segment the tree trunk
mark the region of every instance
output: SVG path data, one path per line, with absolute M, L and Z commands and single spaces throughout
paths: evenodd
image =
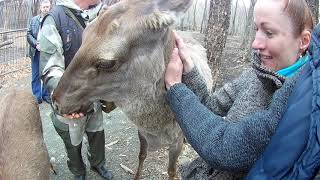
M 313 14 L 314 18 L 314 23 L 316 24 L 318 23 L 319 13 L 319 0 L 306 0 L 307 3 Z
M 206 26 L 207 16 L 207 10 L 208 0 L 205 0 L 205 5 L 202 19 L 201 24 L 201 28 L 200 26 L 201 30 L 200 28 L 200 33 L 205 33 Z
M 191 11 L 187 11 L 187 30 L 191 30 L 192 28 L 192 24 L 191 21 L 192 23 L 192 18 Z
M 181 19 L 180 24 L 180 30 L 183 31 L 185 30 L 184 27 L 185 16 Z
M 214 91 L 216 84 L 219 74 L 219 70 L 221 59 L 221 58 L 226 41 L 230 22 L 230 18 L 231 0 L 210 0 L 210 7 L 208 25 L 206 35 L 206 43 L 208 62 L 212 72 L 213 81 L 214 83 L 212 87 Z
M 2 0 L 0 3 L 0 21 L 3 22 L 5 21 L 4 14 L 4 3 Z M 1 23 L 0 26 L 0 28 L 3 28 L 4 27 L 4 23 Z
M 22 9 L 22 5 L 23 1 L 20 1 L 19 4 L 18 10 L 19 8 L 18 15 L 18 20 L 17 18 L 18 25 L 19 27 L 17 28 L 22 28 L 22 25 L 21 27 L 22 23 L 21 21 L 22 17 L 22 13 L 25 15 L 26 12 L 25 11 L 21 11 Z
M 197 13 L 196 9 L 197 11 L 197 6 L 198 0 L 195 1 L 193 16 L 193 29 L 192 27 L 193 31 L 196 31 L 197 30 L 196 19 L 196 11 Z
M 238 4 L 238 0 L 236 0 L 236 2 L 233 15 L 232 20 L 231 26 L 231 30 L 230 34 L 233 35 L 235 34 L 235 30 L 236 26 L 235 22 L 237 15 Z
M 35 16 L 39 14 L 40 0 L 36 0 L 32 1 L 34 2 L 33 10 L 32 11 L 32 15 Z
M 251 57 L 251 45 L 254 39 L 255 33 L 253 29 L 253 14 L 254 6 L 256 2 L 256 0 L 251 0 L 251 4 L 250 5 L 248 14 L 246 22 L 246 28 L 244 37 L 242 41 L 241 48 L 243 51 L 243 56 L 242 56 L 244 60 L 249 61 L 250 61 Z
M 10 18 L 8 17 L 12 17 L 10 15 L 10 3 L 9 3 L 6 1 L 4 1 L 4 17 L 7 17 L 5 18 L 4 19 L 4 30 L 9 30 L 10 26 L 9 28 L 10 21 Z M 3 35 L 3 40 L 7 40 L 7 35 L 5 35 L 7 34 Z

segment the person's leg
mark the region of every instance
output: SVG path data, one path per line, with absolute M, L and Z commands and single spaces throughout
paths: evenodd
M 42 99 L 48 103 L 50 104 L 51 102 L 51 98 L 49 93 L 45 85 L 42 83 Z
M 92 171 L 95 171 L 101 176 L 105 179 L 112 179 L 113 175 L 112 174 L 107 168 L 105 165 L 105 136 L 103 128 L 103 117 L 101 108 L 100 103 L 96 103 L 94 106 L 95 112 L 91 115 L 89 115 L 89 119 L 88 123 L 86 127 L 86 133 L 88 138 L 89 146 L 88 150 L 89 154 L 88 158 L 90 162 Z
M 52 114 L 51 113 L 51 117 L 56 131 L 62 139 L 64 143 L 67 153 L 68 158 L 69 160 L 67 162 L 69 169 L 75 176 L 84 175 L 86 174 L 85 164 L 83 162 L 81 154 L 81 149 L 82 143 L 76 146 L 72 145 L 68 128 L 68 125 L 61 122 Z
M 89 145 L 89 153 L 88 158 L 90 162 L 91 166 L 91 169 L 96 172 L 102 177 L 109 180 L 113 178 L 111 171 L 109 171 L 105 165 L 105 137 L 103 129 L 102 131 L 92 132 L 86 132 L 87 134 Z
M 105 162 L 105 137 L 103 129 L 102 131 L 94 132 L 86 132 L 88 138 L 89 146 L 88 151 L 89 149 L 89 154 L 88 158 L 91 166 L 94 167 L 95 167 Z
M 39 51 L 36 51 L 34 56 L 33 56 L 31 64 L 32 74 L 32 80 L 31 84 L 32 88 L 32 92 L 36 99 L 38 103 L 40 103 L 42 102 L 41 87 L 41 83 L 39 75 L 39 55 L 40 57 Z

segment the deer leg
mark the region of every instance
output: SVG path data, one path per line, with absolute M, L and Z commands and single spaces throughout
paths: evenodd
M 178 158 L 182 150 L 183 146 L 184 136 L 182 136 L 178 138 L 177 143 L 170 145 L 169 150 L 169 160 L 168 171 L 169 179 L 171 180 L 175 179 L 176 175 L 177 163 Z
M 137 171 L 135 176 L 135 180 L 139 180 L 141 179 L 141 175 L 142 173 L 144 160 L 146 159 L 147 155 L 148 144 L 146 138 L 142 135 L 140 131 L 138 131 L 138 133 L 140 144 L 139 161 L 139 163 Z

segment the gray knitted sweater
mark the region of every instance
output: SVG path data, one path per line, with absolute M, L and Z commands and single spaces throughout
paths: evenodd
M 237 172 L 247 172 L 253 164 L 264 150 L 274 132 L 281 117 L 282 112 L 286 108 L 287 100 L 291 92 L 296 81 L 296 76 L 289 78 L 283 86 L 284 77 L 260 67 L 260 60 L 256 57 L 253 63 L 253 68 L 245 72 L 238 78 L 232 82 L 227 84 L 217 91 L 210 94 L 203 79 L 195 68 L 183 77 L 183 83 L 177 84 L 171 87 L 167 94 L 167 99 L 171 108 L 175 114 L 178 122 L 184 133 L 188 141 L 203 159 L 212 167 L 216 169 Z M 273 93 L 280 88 L 275 94 Z

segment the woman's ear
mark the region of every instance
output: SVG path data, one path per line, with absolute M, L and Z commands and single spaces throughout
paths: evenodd
M 304 30 L 301 35 L 300 48 L 304 53 L 305 51 L 308 47 L 310 43 L 311 39 L 311 32 L 308 30 Z

